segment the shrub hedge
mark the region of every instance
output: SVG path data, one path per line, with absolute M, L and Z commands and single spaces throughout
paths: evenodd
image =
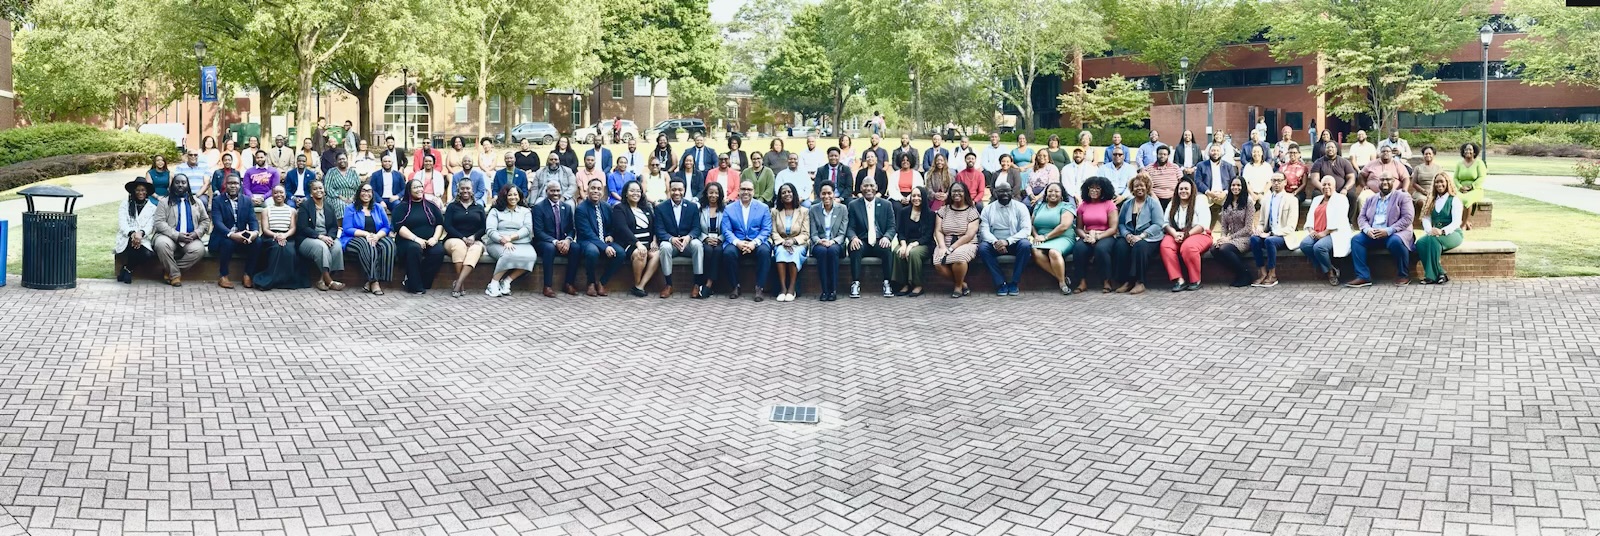
M 1122 134 L 1123 144 L 1132 147 L 1136 147 L 1149 141 L 1149 130 L 1132 127 L 1090 127 L 1081 130 L 1086 130 L 1092 133 L 1092 146 L 1105 146 L 1110 144 L 1112 135 L 1116 133 Z M 1044 146 L 1052 134 L 1059 136 L 1061 145 L 1067 147 L 1076 146 L 1080 130 L 1069 128 L 1057 129 L 1036 129 L 1033 135 L 1029 137 L 1031 145 Z M 1016 142 L 1017 132 L 1000 134 L 1002 141 L 1012 143 Z M 1173 143 L 1177 138 L 1168 139 L 1164 136 L 1165 143 Z M 981 145 L 983 140 L 974 139 L 974 145 Z
M 1600 123 L 1590 122 L 1573 123 L 1490 123 L 1487 130 L 1489 142 L 1492 146 L 1506 147 L 1511 154 L 1525 154 L 1515 152 L 1520 145 L 1523 150 L 1542 150 L 1547 155 L 1557 152 L 1573 152 L 1571 145 L 1584 150 L 1600 148 Z M 1481 133 L 1479 128 L 1465 129 L 1418 129 L 1404 130 L 1402 134 L 1414 148 L 1427 144 L 1432 144 L 1443 152 L 1445 147 L 1455 148 L 1465 143 L 1480 143 Z
M 0 167 L 53 156 L 105 153 L 138 153 L 148 155 L 163 154 L 171 161 L 176 161 L 178 154 L 177 148 L 171 140 L 157 135 L 101 129 L 87 125 L 68 123 L 53 123 L 6 130 L 0 133 Z

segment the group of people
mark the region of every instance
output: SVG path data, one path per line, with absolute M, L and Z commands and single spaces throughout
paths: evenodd
M 497 152 L 486 137 L 473 154 L 457 136 L 447 152 L 420 147 L 409 160 L 389 140 L 374 171 L 353 170 L 343 144 L 328 144 L 314 168 L 312 138 L 301 153 L 286 152 L 282 136 L 272 149 L 245 149 L 254 166 L 234 172 L 229 152 L 218 157 L 222 167 L 206 173 L 193 150 L 184 164 L 169 170 L 159 156 L 147 175 L 131 183 L 117 253 L 126 257 L 117 278 L 131 282 L 132 268 L 149 259 L 161 261 L 167 282 L 181 285 L 181 272 L 209 250 L 221 260 L 219 286 L 232 287 L 228 265 L 237 252 L 246 261 L 245 287 L 343 289 L 334 276 L 350 254 L 366 273 L 365 291 L 380 294 L 398 261 L 408 292 L 425 293 L 446 259 L 456 267 L 455 297 L 484 253 L 497 264 L 486 295 L 509 295 L 514 279 L 543 265 L 543 295 L 556 296 L 552 262 L 557 256 L 569 259 L 561 291 L 575 296 L 578 271 L 586 274 L 584 294 L 600 296 L 617 271 L 631 264 L 636 297 L 659 271 L 671 296 L 672 258 L 691 257 L 694 298 L 710 297 L 720 281 L 731 298 L 742 294 L 736 266 L 746 258 L 755 258 L 757 300 L 770 288 L 780 302 L 794 299 L 806 258 L 815 257 L 823 301 L 836 298 L 840 260 L 850 260 L 850 297 L 861 296 L 862 258 L 880 260 L 884 296 L 923 294 L 925 264 L 952 281 L 954 297 L 971 294 L 965 282 L 969 263 L 981 260 L 1000 294 L 1015 295 L 1028 259 L 1055 279 L 1063 294 L 1087 291 L 1091 266 L 1099 268 L 1103 292 L 1143 293 L 1152 283 L 1145 276 L 1159 259 L 1175 292 L 1200 288 L 1200 256 L 1208 251 L 1234 273 L 1233 286 L 1275 286 L 1277 252 L 1298 247 L 1333 285 L 1343 281 L 1331 259 L 1350 255 L 1357 270 L 1348 286 L 1371 285 L 1366 251 L 1381 247 L 1392 253 L 1403 285 L 1413 248 L 1423 262 L 1425 283 L 1448 282 L 1437 257 L 1458 244 L 1487 172 L 1473 143 L 1459 148 L 1464 161 L 1450 174 L 1434 163 L 1435 149 L 1425 146 L 1421 165 L 1407 163 L 1410 147 L 1395 133 L 1369 152 L 1363 131 L 1345 157 L 1331 140 L 1308 166 L 1290 135 L 1269 147 L 1255 130 L 1241 152 L 1219 136 L 1201 152 L 1188 131 L 1171 147 L 1155 132 L 1137 149 L 1124 146 L 1118 134 L 1103 151 L 1090 151 L 1087 131 L 1070 151 L 1053 135 L 1044 147 L 1032 148 L 1024 134 L 1007 150 L 992 133 L 987 148 L 973 148 L 965 135 L 949 150 L 938 135 L 927 150 L 914 150 L 907 135 L 891 153 L 876 133 L 858 154 L 846 135 L 825 151 L 811 135 L 802 151 L 787 151 L 781 138 L 771 140 L 767 151 L 744 152 L 737 137 L 719 154 L 698 137 L 680 153 L 662 135 L 647 152 L 633 142 L 618 155 L 598 142 L 580 156 L 563 137 L 542 161 L 525 140 L 518 151 Z M 999 262 L 1006 254 L 1018 260 L 1006 271 Z M 1425 235 L 1414 240 L 1413 220 Z

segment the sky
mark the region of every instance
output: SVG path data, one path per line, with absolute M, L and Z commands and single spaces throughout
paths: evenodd
M 743 6 L 745 0 L 711 0 L 710 7 L 712 21 L 718 23 L 726 23 L 730 21 L 737 12 L 737 10 Z

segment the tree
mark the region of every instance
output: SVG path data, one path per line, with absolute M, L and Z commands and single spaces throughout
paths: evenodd
M 1102 4 L 1115 11 L 1102 13 L 1113 35 L 1111 42 L 1115 48 L 1129 50 L 1134 61 L 1154 67 L 1168 84 L 1169 102 L 1180 102 L 1182 95 L 1177 91 L 1179 75 L 1184 75 L 1183 87 L 1194 88 L 1194 82 L 1203 69 L 1225 69 L 1231 65 L 1222 53 L 1227 45 L 1244 42 L 1264 27 L 1257 2 L 1233 0 L 1122 0 L 1116 3 Z M 1183 57 L 1191 60 L 1187 72 L 1180 68 Z
M 16 33 L 16 88 L 22 104 L 20 111 L 32 121 L 40 122 L 110 115 L 118 125 L 139 126 L 149 118 L 137 111 L 162 106 L 141 106 L 147 97 L 159 105 L 169 102 L 197 84 L 198 74 L 193 63 L 163 53 L 168 47 L 181 46 L 173 41 L 170 23 L 160 5 L 148 5 L 108 0 L 43 0 L 20 3 L 31 9 L 32 27 Z
M 487 136 L 487 109 L 489 96 L 520 95 L 531 82 L 541 84 L 545 88 L 581 87 L 600 73 L 600 65 L 594 53 L 598 45 L 600 32 L 599 11 L 596 4 L 588 2 L 568 2 L 550 3 L 533 0 L 422 0 L 428 8 L 421 12 L 439 14 L 435 23 L 424 26 L 436 27 L 439 37 L 429 41 L 440 58 L 439 67 L 420 71 L 430 85 L 447 88 L 459 96 L 478 99 L 477 137 Z
M 724 42 L 732 64 L 730 75 L 734 80 L 752 82 L 764 71 L 785 41 L 785 31 L 791 24 L 793 15 L 799 8 L 798 0 L 751 0 L 746 2 L 723 29 Z
M 1416 75 L 1414 68 L 1414 55 L 1408 47 L 1381 48 L 1366 50 L 1342 50 L 1333 53 L 1329 63 L 1344 66 L 1339 69 L 1329 69 L 1319 85 L 1312 86 L 1311 91 L 1327 95 L 1329 99 L 1329 112 L 1338 117 L 1350 119 L 1361 113 L 1376 111 L 1375 116 L 1389 117 L 1400 110 L 1423 114 L 1432 114 L 1445 112 L 1444 102 L 1450 99 L 1434 90 L 1436 80 Z M 1377 132 L 1385 131 L 1384 126 L 1396 124 L 1393 119 L 1377 122 Z
M 331 58 L 325 72 L 325 82 L 355 97 L 358 105 L 358 129 L 365 129 L 372 125 L 372 89 L 379 76 L 398 71 L 413 64 L 421 66 L 416 40 L 406 38 L 409 34 L 407 30 L 421 24 L 414 16 L 412 10 L 404 10 L 387 17 L 382 17 L 359 29 L 351 38 L 351 42 Z
M 1056 74 L 1066 75 L 1065 55 L 1073 50 L 1103 50 L 1106 46 L 1101 30 L 1101 18 L 1080 0 L 953 0 L 957 3 L 956 15 L 962 34 L 957 42 L 958 67 L 968 79 L 976 80 L 985 89 L 1021 110 L 1021 118 L 1030 134 L 1034 128 L 1034 108 L 1030 97 L 1035 83 L 1041 77 Z
M 1058 110 L 1077 118 L 1083 122 L 1100 126 L 1136 126 L 1149 117 L 1151 102 L 1150 94 L 1137 86 L 1134 82 L 1118 75 L 1091 80 L 1093 88 L 1081 87 L 1077 90 L 1060 96 Z
M 221 3 L 214 9 L 199 10 L 189 9 L 188 3 L 182 0 L 170 0 L 164 4 L 174 15 L 171 20 L 181 21 L 171 31 L 177 42 L 172 49 L 185 50 L 189 43 L 200 41 L 207 43 L 206 63 L 217 66 L 219 74 L 219 92 L 224 94 L 236 88 L 248 88 L 256 90 L 263 116 L 270 118 L 279 99 L 296 89 L 295 63 L 292 57 L 281 52 L 294 45 L 283 34 L 272 32 L 252 32 L 247 30 L 255 18 L 255 11 L 243 3 Z M 262 138 L 269 138 L 273 136 L 271 120 L 262 120 Z M 309 131 L 299 130 L 301 137 L 309 137 Z M 230 39 L 215 39 L 219 35 L 234 36 Z
M 906 117 L 914 117 L 913 105 L 920 87 L 936 84 L 953 75 L 955 65 L 957 29 L 950 18 L 942 15 L 947 11 L 941 0 L 900 0 L 889 2 L 874 0 L 833 0 L 843 17 L 835 17 L 847 24 L 844 29 L 855 38 L 840 43 L 840 54 L 844 60 L 844 68 L 863 88 L 871 100 L 886 100 L 906 103 Z M 916 20 L 918 24 L 905 24 L 910 20 Z M 920 130 L 920 125 L 912 125 L 914 130 Z M 940 14 L 929 18 L 928 13 Z
M 1506 11 L 1522 24 L 1528 36 L 1505 43 L 1509 53 L 1508 61 L 1521 67 L 1521 76 L 1524 83 L 1536 85 L 1550 85 L 1562 83 L 1595 88 L 1600 86 L 1600 10 L 1566 7 L 1562 0 L 1507 0 Z
M 1345 104 L 1340 116 L 1349 119 L 1360 113 L 1370 114 L 1380 131 L 1396 123 L 1399 111 L 1428 113 L 1433 98 L 1417 98 L 1417 91 L 1433 91 L 1423 76 L 1408 66 L 1405 73 L 1364 63 L 1373 59 L 1392 59 L 1425 68 L 1435 67 L 1463 44 L 1473 40 L 1482 18 L 1481 12 L 1486 3 L 1471 0 L 1289 0 L 1269 16 L 1271 26 L 1268 35 L 1272 55 L 1282 62 L 1314 54 L 1324 54 L 1325 78 L 1341 82 L 1313 85 L 1309 91 Z M 1363 90 L 1347 81 L 1356 77 L 1365 78 L 1367 89 Z M 1390 52 L 1402 49 L 1407 51 L 1405 57 L 1396 57 Z M 1365 94 L 1364 101 L 1353 93 Z
M 985 91 L 972 81 L 959 77 L 945 77 L 937 83 L 925 85 L 923 100 L 924 120 L 935 124 L 946 121 L 954 123 L 963 133 L 966 127 L 976 125 L 988 125 L 994 120 L 993 105 Z
M 601 2 L 602 34 L 597 52 L 604 74 L 596 82 L 596 88 L 615 77 L 645 77 L 654 89 L 661 81 L 680 82 L 691 80 L 713 87 L 721 86 L 727 79 L 727 59 L 722 50 L 720 37 L 711 21 L 708 0 L 641 0 L 632 2 Z M 655 124 L 655 108 L 651 105 L 648 115 L 649 124 Z
M 713 117 L 721 117 L 725 114 L 720 103 L 722 95 L 717 86 L 713 86 L 691 78 L 674 83 L 671 87 L 669 102 L 669 111 L 674 114 L 686 116 L 698 116 L 703 114 Z
M 778 108 L 795 111 L 805 115 L 820 115 L 834 109 L 830 98 L 834 89 L 833 80 L 828 71 L 817 66 L 827 65 L 829 60 L 825 50 L 808 33 L 810 29 L 796 24 L 786 31 L 765 66 L 751 82 L 752 92 L 762 100 Z

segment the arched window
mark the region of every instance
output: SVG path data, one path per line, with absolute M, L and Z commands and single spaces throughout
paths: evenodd
M 384 130 L 396 136 L 396 146 L 413 148 L 430 143 L 431 135 L 430 105 L 427 95 L 413 91 L 406 87 L 399 87 L 387 97 L 383 110 Z

